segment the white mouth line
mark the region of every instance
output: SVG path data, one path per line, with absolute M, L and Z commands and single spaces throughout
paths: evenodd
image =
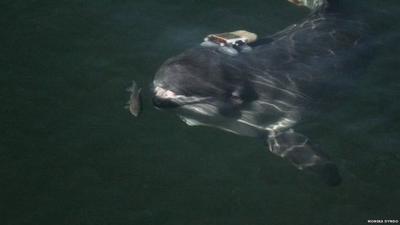
M 189 97 L 182 95 L 178 95 L 174 92 L 160 87 L 155 87 L 154 91 L 156 96 L 164 99 L 168 99 L 174 101 L 178 103 L 198 103 L 205 100 L 211 99 L 211 97 L 195 97 L 193 96 Z
M 153 90 L 155 91 L 155 95 L 161 98 L 174 98 L 178 96 L 173 92 L 169 90 L 164 89 L 160 87 L 157 87 Z

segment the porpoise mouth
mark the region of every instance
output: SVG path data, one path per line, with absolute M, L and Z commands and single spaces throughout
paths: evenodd
M 160 108 L 175 108 L 184 105 L 201 103 L 206 101 L 207 100 L 211 99 L 211 97 L 205 97 L 187 96 L 175 93 L 176 92 L 157 86 L 154 89 L 153 104 L 155 107 Z

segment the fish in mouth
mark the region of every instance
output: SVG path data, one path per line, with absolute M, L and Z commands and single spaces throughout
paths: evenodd
M 213 47 L 199 46 L 187 50 L 177 56 L 170 58 L 160 68 L 153 79 L 153 103 L 156 108 L 174 110 L 184 122 L 191 126 L 202 125 L 216 127 L 240 135 L 262 138 L 271 152 L 290 161 L 297 169 L 311 171 L 317 174 L 329 185 L 338 185 L 341 179 L 336 165 L 311 142 L 308 137 L 295 131 L 296 126 L 303 116 L 313 110 L 313 105 L 324 92 L 327 86 L 333 89 L 349 81 L 349 77 L 343 75 L 343 70 L 347 68 L 348 62 L 358 56 L 354 53 L 363 48 L 363 38 L 366 28 L 364 23 L 349 19 L 343 19 L 337 11 L 333 12 L 330 6 L 335 4 L 335 0 L 297 0 L 290 2 L 310 8 L 312 13 L 300 23 L 292 25 L 281 31 L 250 44 L 252 50 L 235 55 L 227 55 Z

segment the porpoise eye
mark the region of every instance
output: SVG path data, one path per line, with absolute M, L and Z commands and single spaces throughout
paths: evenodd
M 239 90 L 236 90 L 232 92 L 232 96 L 235 97 L 240 97 L 240 95 Z
M 235 105 L 239 105 L 243 103 L 243 99 L 242 99 L 238 90 L 235 90 L 235 91 L 231 93 L 231 97 L 232 101 Z

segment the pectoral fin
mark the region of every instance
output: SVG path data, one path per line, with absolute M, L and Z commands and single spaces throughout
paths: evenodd
M 268 139 L 269 150 L 273 153 L 277 155 L 290 161 L 296 167 L 301 170 L 305 170 L 313 172 L 320 176 L 327 184 L 332 185 L 336 185 L 340 183 L 341 179 L 336 166 L 333 162 L 332 163 L 329 159 L 314 148 L 307 137 L 301 134 L 297 133 L 292 130 L 288 130 L 288 131 L 271 134 Z

